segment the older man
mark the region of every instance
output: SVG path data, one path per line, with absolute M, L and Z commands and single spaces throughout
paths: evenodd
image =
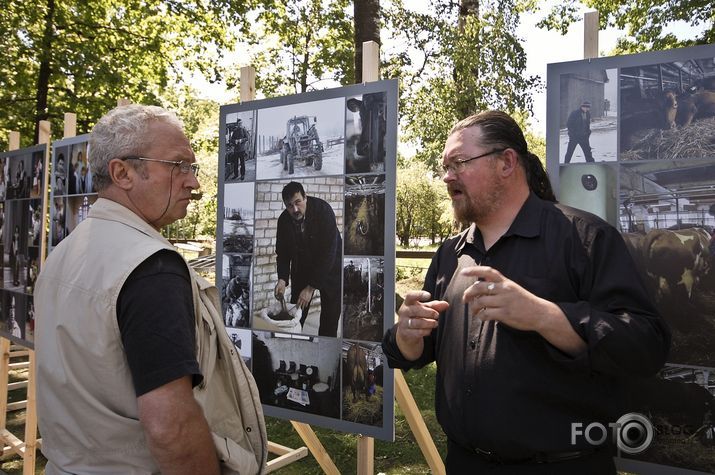
M 48 474 L 128 473 L 217 474 L 225 464 L 224 473 L 261 473 L 265 462 L 265 429 L 254 383 L 225 332 L 210 329 L 222 323 L 216 289 L 196 276 L 168 241 L 159 232 L 160 228 L 185 216 L 193 191 L 198 188 L 196 158 L 176 116 L 158 107 L 133 105 L 114 109 L 98 121 L 90 135 L 91 163 L 99 196 L 85 220 L 52 251 L 38 280 L 35 296 L 38 320 L 36 339 L 38 378 L 38 413 Z
M 447 469 L 449 473 L 568 474 L 597 474 L 616 473 L 609 444 L 594 447 L 583 437 L 572 438 L 572 424 L 613 423 L 623 414 L 621 399 L 624 380 L 655 373 L 665 362 L 671 334 L 651 304 L 618 231 L 587 212 L 556 204 L 545 172 L 538 158 L 529 152 L 522 132 L 513 119 L 499 111 L 488 111 L 464 119 L 452 129 L 443 152 L 444 177 L 456 216 L 470 227 L 441 245 L 431 263 L 423 290 L 408 293 L 399 311 L 398 323 L 384 336 L 383 348 L 391 367 L 410 369 L 437 361 L 437 417 L 448 438 Z

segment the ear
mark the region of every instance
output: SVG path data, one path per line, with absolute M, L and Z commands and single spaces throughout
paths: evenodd
M 108 170 L 110 179 L 115 185 L 124 190 L 130 190 L 133 186 L 133 182 L 137 175 L 136 171 L 126 160 L 112 159 L 108 165 Z
M 501 176 L 505 178 L 511 176 L 519 165 L 519 160 L 516 151 L 508 147 L 499 157 L 501 163 L 498 169 Z

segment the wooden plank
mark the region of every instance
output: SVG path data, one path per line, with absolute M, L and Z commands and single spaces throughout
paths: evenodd
M 119 98 L 117 101 L 117 107 L 125 106 L 128 105 L 132 104 L 132 101 L 130 99 L 126 98 Z
M 25 409 L 27 406 L 27 402 L 28 401 L 24 400 L 22 401 L 18 401 L 10 403 L 7 404 L 7 411 L 10 412 L 21 410 Z
M 308 448 L 303 446 L 297 449 L 288 449 L 288 452 L 272 460 L 267 463 L 267 468 L 265 473 L 270 473 L 290 464 L 305 457 L 309 454 Z
M 51 122 L 44 120 L 38 121 L 39 135 L 37 143 L 40 144 L 49 144 L 51 135 Z
M 24 442 L 17 438 L 16 436 L 6 429 L 3 429 L 0 433 L 0 438 L 2 438 L 9 447 L 10 450 L 14 452 L 18 455 L 23 456 L 24 454 L 25 446 Z
M 27 381 L 18 381 L 20 382 L 16 382 L 8 384 L 8 391 L 25 388 L 27 387 L 28 383 Z
M 284 454 L 292 452 L 298 449 L 295 449 L 278 444 L 271 441 L 268 441 L 268 451 L 271 453 L 279 455 L 284 455 Z
M 16 350 L 12 348 L 11 349 L 10 354 L 10 358 L 22 357 L 26 357 L 29 356 L 29 351 L 28 349 Z
M 254 67 L 250 66 L 245 66 L 240 69 L 240 99 L 241 103 L 249 101 L 255 100 L 255 80 L 256 72 Z
M 65 138 L 76 137 L 76 121 L 77 117 L 75 113 L 64 113 L 64 132 L 63 137 Z
M 593 11 L 584 13 L 584 59 L 597 58 L 599 55 L 598 49 L 599 31 L 599 15 L 598 11 Z
M 417 405 L 410 391 L 407 383 L 401 370 L 398 369 L 394 371 L 397 402 L 400 406 L 430 469 L 432 474 L 442 475 L 446 474 L 445 467 L 443 462 L 426 425 L 420 413 Z
M 294 421 L 290 421 L 295 430 L 306 444 L 311 453 L 325 473 L 328 475 L 338 475 L 340 473 L 322 444 L 310 426 L 306 424 Z
M 357 472 L 358 475 L 374 475 L 374 438 L 360 435 L 358 437 L 358 449 Z
M 23 362 L 11 363 L 9 365 L 9 369 L 15 370 L 28 368 L 29 364 L 28 360 Z
M 379 81 L 379 46 L 377 42 L 371 40 L 363 42 L 362 76 L 363 82 Z
M 20 147 L 20 133 L 16 131 L 11 131 L 10 130 L 8 139 L 9 143 L 8 149 L 9 151 L 18 150 Z
M 29 360 L 27 400 L 27 409 L 25 417 L 25 448 L 23 464 L 23 475 L 34 475 L 36 462 L 37 434 L 36 383 L 36 370 L 35 351 L 30 351 Z
M 9 369 L 10 340 L 0 337 L 0 428 L 5 428 L 6 422 L 8 387 Z

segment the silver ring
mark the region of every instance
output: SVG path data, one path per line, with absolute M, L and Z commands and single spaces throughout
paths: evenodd
M 411 328 L 412 318 L 409 318 L 408 321 L 408 328 Z
M 491 294 L 491 293 L 495 288 L 495 282 L 494 284 L 493 282 L 488 284 L 487 289 L 489 293 L 490 296 Z

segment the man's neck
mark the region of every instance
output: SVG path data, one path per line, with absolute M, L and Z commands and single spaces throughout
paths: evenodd
M 500 207 L 490 216 L 475 222 L 481 233 L 485 248 L 485 250 L 489 250 L 499 239 L 503 235 L 508 231 L 519 212 L 528 198 L 529 194 L 528 186 L 521 187 L 508 193 L 504 196 Z

